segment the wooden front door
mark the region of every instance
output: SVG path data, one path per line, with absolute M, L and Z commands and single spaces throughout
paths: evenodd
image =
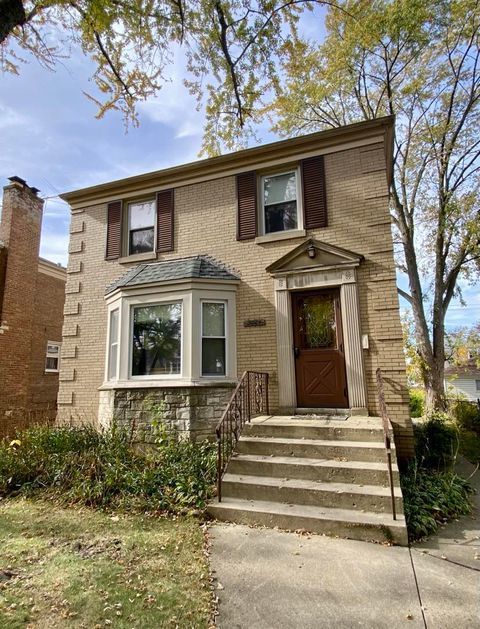
M 297 406 L 303 408 L 348 408 L 343 337 L 342 332 L 339 288 L 326 290 L 292 294 L 297 402 Z

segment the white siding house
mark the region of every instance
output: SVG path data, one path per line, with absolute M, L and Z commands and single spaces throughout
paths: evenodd
M 461 395 L 471 401 L 477 401 L 480 397 L 480 370 L 474 364 L 463 367 L 458 367 L 448 366 L 445 370 L 445 382 L 447 391 L 454 395 Z

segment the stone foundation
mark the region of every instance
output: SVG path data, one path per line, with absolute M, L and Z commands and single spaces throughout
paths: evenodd
M 161 421 L 187 438 L 193 440 L 199 440 L 213 437 L 216 425 L 224 412 L 234 388 L 233 384 L 221 386 L 169 387 L 137 389 L 116 389 L 101 391 L 98 416 L 101 427 L 107 428 L 114 423 L 137 431 L 137 439 L 149 442 L 152 438 L 152 422 Z

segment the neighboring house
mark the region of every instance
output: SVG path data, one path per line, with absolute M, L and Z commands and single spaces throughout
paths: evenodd
M 477 363 L 477 359 L 470 359 L 466 364 L 461 366 L 449 365 L 445 367 L 445 380 L 447 395 L 454 396 L 459 395 L 470 401 L 475 401 L 480 400 L 480 369 Z
M 38 189 L 29 187 L 21 178 L 11 176 L 9 185 L 4 188 L 2 212 L 0 226 L 0 436 L 13 433 L 14 429 L 25 427 L 36 422 L 51 422 L 55 419 L 59 377 L 59 366 L 65 292 L 66 270 L 58 265 L 39 257 L 43 202 L 37 195 Z
M 284 414 L 300 409 L 343 409 L 352 415 L 379 415 L 375 371 L 380 366 L 385 378 L 388 409 L 395 429 L 399 455 L 411 455 L 413 443 L 394 265 L 388 187 L 392 165 L 393 118 L 385 118 L 295 138 L 62 194 L 72 209 L 58 413 L 59 422 L 88 421 L 108 426 L 114 419 L 148 425 L 151 400 L 161 401 L 165 418 L 194 436 L 212 433 L 243 370 L 267 371 L 270 376 L 270 408 Z

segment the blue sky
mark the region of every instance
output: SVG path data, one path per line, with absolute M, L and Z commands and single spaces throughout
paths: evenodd
M 190 161 L 196 158 L 201 144 L 203 120 L 202 112 L 196 111 L 196 103 L 181 82 L 185 73 L 181 57 L 177 57 L 171 69 L 170 80 L 156 98 L 139 105 L 140 126 L 126 130 L 121 115 L 116 112 L 108 112 L 103 120 L 95 120 L 96 106 L 83 95 L 82 91 L 93 92 L 95 87 L 89 79 L 93 71 L 92 63 L 79 52 L 74 52 L 71 58 L 58 65 L 55 72 L 48 71 L 34 60 L 20 67 L 20 76 L 0 75 L 0 180 L 4 186 L 9 176 L 18 175 L 40 189 L 46 200 L 40 255 L 56 262 L 66 264 L 68 241 L 69 207 L 55 196 L 61 192 Z M 465 309 L 457 302 L 452 305 L 448 318 L 449 326 L 466 325 L 480 318 L 480 292 L 477 287 L 464 286 Z M 304 24 L 304 30 L 317 36 L 322 27 L 321 17 L 309 15 Z M 275 139 L 265 125 L 257 134 L 263 142 Z

